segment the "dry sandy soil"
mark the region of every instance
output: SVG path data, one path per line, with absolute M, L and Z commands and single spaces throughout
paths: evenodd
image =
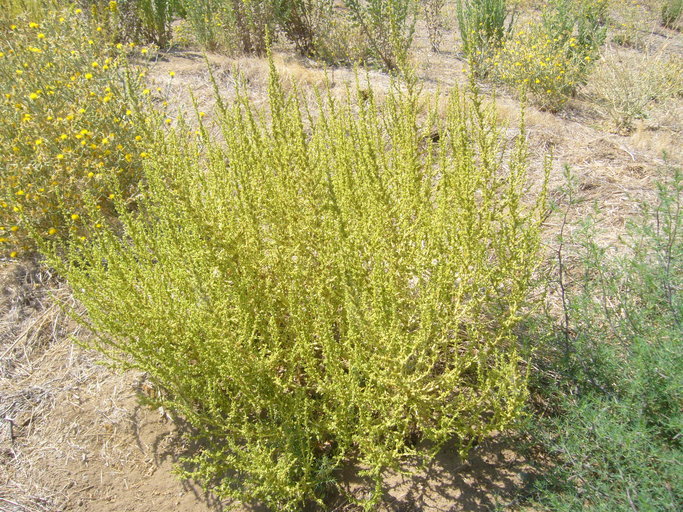
M 54 275 L 32 262 L 0 262 L 0 512 L 81 511 L 85 512 L 250 510 L 239 505 L 219 501 L 190 482 L 179 480 L 173 473 L 174 460 L 191 448 L 182 437 L 182 426 L 176 425 L 165 411 L 140 407 L 136 396 L 153 392 L 142 374 L 118 373 L 100 362 L 97 355 L 75 343 L 88 337 L 66 313 L 73 305 L 67 287 Z M 653 184 L 664 166 L 663 151 L 668 152 L 668 164 L 682 165 L 683 99 L 679 96 L 653 106 L 648 119 L 638 120 L 629 132 L 617 131 L 594 99 L 601 93 L 587 88 L 558 115 L 529 108 L 526 115 L 534 163 L 532 177 L 539 175 L 544 155 L 552 151 L 551 199 L 561 207 L 566 205 L 561 168 L 569 163 L 578 181 L 579 204 L 569 212 L 573 220 L 596 208 L 605 231 L 604 243 L 615 243 L 627 219 L 637 208 L 635 201 L 652 197 Z M 502 434 L 476 448 L 468 462 L 461 462 L 452 450 L 445 449 L 430 466 L 411 476 L 390 475 L 383 511 L 473 511 L 518 509 L 514 501 L 533 479 L 538 463 L 524 459 L 515 442 Z M 150 81 L 161 89 L 168 99 L 171 116 L 191 108 L 188 90 L 198 98 L 201 110 L 211 111 L 212 92 L 203 55 L 197 51 L 179 50 L 157 56 L 149 74 Z M 419 25 L 414 50 L 414 64 L 426 90 L 444 89 L 464 81 L 463 64 L 456 51 L 454 30 L 446 31 L 442 53 L 431 53 L 424 28 Z M 327 69 L 284 50 L 274 56 L 287 88 L 296 84 L 305 92 L 328 81 L 340 95 L 355 73 L 350 68 Z M 656 26 L 654 22 L 641 31 L 639 48 L 607 47 L 606 56 L 629 68 L 653 55 L 683 58 L 682 34 Z M 234 59 L 216 55 L 208 55 L 222 93 L 229 97 L 235 85 L 237 69 L 243 74 L 254 100 L 265 102 L 268 67 L 263 59 L 243 57 Z M 501 90 L 497 98 L 500 115 L 514 127 L 519 114 L 519 103 Z M 547 221 L 547 251 L 552 252 L 561 216 L 553 215 Z M 391 80 L 384 74 L 374 70 L 367 75 L 377 91 L 386 91 Z M 341 498 L 335 510 L 352 510 Z M 360 486 L 349 476 L 346 485 L 355 490 Z

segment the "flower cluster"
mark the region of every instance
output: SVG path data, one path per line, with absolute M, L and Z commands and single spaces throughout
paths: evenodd
M 511 36 L 490 60 L 494 76 L 503 83 L 529 91 L 538 101 L 542 107 L 551 110 L 559 110 L 570 96 L 574 95 L 579 86 L 585 84 L 606 36 L 606 20 L 607 0 L 549 0 L 543 7 L 539 18 Z
M 575 37 L 559 38 L 549 36 L 540 24 L 517 33 L 507 41 L 503 47 L 492 57 L 491 61 L 494 77 L 506 84 L 517 87 L 524 87 L 531 92 L 543 107 L 552 110 L 558 110 L 584 81 L 587 72 L 594 57 L 578 48 L 580 44 Z
M 120 193 L 130 197 L 139 181 L 144 133 L 136 118 L 141 106 L 137 101 L 138 73 L 124 64 L 129 46 L 109 44 L 101 31 L 84 29 L 78 12 L 48 16 L 39 23 L 19 19 L 0 34 L 0 82 L 7 84 L 0 97 L 0 184 L 0 256 L 16 257 L 33 248 L 30 235 L 65 238 L 82 237 L 85 231 L 81 211 L 86 201 L 95 201 L 105 213 L 112 208 L 110 196 Z

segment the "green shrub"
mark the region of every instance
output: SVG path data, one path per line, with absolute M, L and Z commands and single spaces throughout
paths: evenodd
M 331 19 L 335 0 L 275 0 L 275 6 L 276 17 L 280 28 L 301 54 L 309 56 L 314 56 L 318 54 L 318 46 L 320 45 L 321 33 L 329 29 L 329 23 Z
M 671 28 L 675 28 L 683 15 L 683 0 L 665 0 L 662 9 L 661 14 L 662 24 L 667 27 Z
M 206 48 L 213 50 L 218 49 L 261 54 L 265 53 L 267 30 L 273 38 L 279 33 L 283 34 L 295 45 L 298 52 L 304 55 L 311 56 L 317 55 L 322 33 L 328 29 L 332 13 L 333 0 L 299 0 L 295 1 L 275 0 L 249 1 L 239 0 L 181 0 L 185 17 L 189 22 L 197 42 Z
M 481 74 L 485 72 L 484 65 L 487 59 L 496 49 L 500 47 L 511 28 L 515 16 L 511 16 L 507 28 L 504 24 L 510 13 L 507 8 L 506 0 L 458 0 L 456 5 L 458 24 L 461 37 L 463 52 L 468 59 L 475 73 Z
M 171 25 L 180 10 L 179 0 L 76 0 L 73 4 L 77 7 L 81 16 L 93 24 L 92 28 L 99 27 L 108 34 L 112 41 L 119 42 L 152 43 L 164 48 L 168 47 L 171 41 Z
M 581 267 L 570 272 L 578 281 L 571 287 L 567 279 L 569 268 L 560 276 L 565 290 L 565 320 L 561 329 L 545 330 L 545 336 L 536 337 L 537 355 L 535 366 L 540 369 L 532 380 L 534 390 L 555 413 L 535 423 L 536 440 L 553 456 L 555 466 L 537 484 L 537 500 L 552 510 L 564 511 L 585 510 L 623 511 L 642 510 L 677 511 L 683 499 L 683 443 L 680 434 L 683 430 L 683 212 L 683 173 L 675 171 L 658 189 L 658 199 L 653 205 L 643 204 L 642 216 L 630 226 L 625 242 L 627 249 L 621 256 L 611 255 L 595 242 L 596 227 L 588 223 L 577 238 L 563 240 L 564 247 L 577 247 L 577 251 L 564 255 L 565 262 L 580 254 Z
M 2 10 L 0 10 L 0 27 L 5 24 L 13 23 L 19 16 L 26 16 L 35 22 L 40 22 L 45 14 L 57 9 L 59 2 L 58 0 L 4 0 Z
M 260 55 L 265 55 L 267 44 L 268 33 L 274 37 L 277 26 L 277 19 L 276 14 L 277 4 L 276 0 L 255 0 L 251 1 L 237 0 L 179 0 L 185 17 L 189 23 L 194 37 L 200 45 L 210 50 L 221 50 L 231 52 L 235 51 Z
M 33 248 L 29 235 L 31 231 L 54 238 L 83 236 L 82 211 L 86 192 L 95 198 L 104 211 L 112 210 L 107 196 L 113 192 L 110 181 L 114 179 L 127 198 L 134 194 L 139 178 L 144 134 L 135 120 L 142 89 L 126 64 L 125 47 L 110 45 L 104 31 L 89 31 L 90 26 L 78 14 L 54 13 L 45 16 L 40 23 L 21 17 L 6 28 L 0 29 L 0 80 L 5 86 L 0 101 L 0 202 L 0 250 L 4 256 L 16 257 Z
M 413 0 L 344 0 L 353 20 L 361 29 L 370 45 L 370 49 L 376 60 L 386 69 L 391 71 L 401 68 L 406 62 L 407 54 L 413 39 L 417 10 L 417 3 Z
M 432 112 L 426 125 L 419 124 L 417 95 L 395 89 L 380 110 L 366 91 L 358 91 L 358 102 L 322 100 L 315 110 L 284 94 L 274 74 L 271 80 L 269 116 L 255 110 L 242 92 L 236 104 L 222 107 L 220 142 L 205 135 L 188 143 L 186 128 L 156 137 L 155 150 L 145 166 L 145 185 L 137 212 L 119 211 L 121 228 L 94 231 L 86 243 L 64 250 L 43 246 L 89 314 L 88 323 L 98 334 L 96 346 L 126 367 L 144 370 L 163 392 L 159 402 L 194 426 L 202 448 L 185 462 L 184 474 L 198 479 L 220 495 L 264 502 L 278 510 L 298 510 L 303 501 L 321 499 L 345 462 L 356 461 L 376 486 L 370 503 L 379 500 L 383 472 L 417 451 L 416 440 L 429 441 L 434 451 L 455 436 L 463 454 L 474 441 L 504 427 L 515 418 L 526 397 L 526 376 L 512 332 L 528 305 L 529 282 L 537 263 L 543 197 L 530 202 L 525 183 L 527 160 L 524 133 L 514 148 L 505 148 L 502 127 L 481 99 L 453 91 L 444 121 Z M 93 209 L 91 222 L 104 223 Z M 429 136 L 438 130 L 439 142 Z

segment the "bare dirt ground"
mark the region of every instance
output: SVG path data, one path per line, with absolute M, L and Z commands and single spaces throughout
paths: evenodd
M 222 502 L 173 474 L 174 461 L 189 448 L 179 429 L 164 411 L 140 407 L 136 395 L 152 392 L 143 375 L 117 372 L 99 362 L 98 355 L 78 345 L 75 340 L 87 341 L 88 335 L 64 312 L 73 305 L 67 288 L 56 276 L 32 262 L 0 262 L 0 512 L 112 511 L 247 511 L 243 506 Z M 615 243 L 627 219 L 637 210 L 636 201 L 649 198 L 665 164 L 683 165 L 683 98 L 679 96 L 655 107 L 647 119 L 637 120 L 629 132 L 617 131 L 593 100 L 596 92 L 588 89 L 572 100 L 566 110 L 556 115 L 529 106 L 526 117 L 533 162 L 532 180 L 539 177 L 544 156 L 552 151 L 554 160 L 550 183 L 550 199 L 564 208 L 562 167 L 568 163 L 577 179 L 579 204 L 570 211 L 573 220 L 595 210 L 605 229 L 604 243 Z M 444 450 L 428 467 L 411 476 L 390 475 L 383 512 L 518 510 L 515 500 L 535 476 L 533 465 L 521 455 L 515 441 L 501 435 L 477 447 L 468 461 L 460 461 L 453 450 Z M 159 55 L 149 74 L 150 82 L 161 89 L 168 102 L 170 115 L 192 111 L 190 92 L 198 99 L 200 110 L 211 111 L 213 94 L 203 53 L 190 50 L 177 50 Z M 424 26 L 419 24 L 413 54 L 414 65 L 427 91 L 444 90 L 465 80 L 452 26 L 445 34 L 442 53 L 431 53 Z M 298 86 L 304 92 L 328 82 L 339 95 L 356 79 L 352 68 L 327 68 L 284 51 L 276 53 L 275 60 L 286 87 Z M 244 77 L 256 102 L 266 103 L 268 64 L 264 59 L 208 55 L 221 93 L 229 97 L 240 72 Z M 607 48 L 606 52 L 619 52 L 628 67 L 647 52 L 664 52 L 680 60 L 683 54 L 683 35 L 659 27 L 643 31 L 640 49 Z M 497 91 L 497 108 L 502 118 L 510 122 L 509 136 L 513 137 L 520 110 L 518 101 L 504 91 Z M 367 74 L 374 89 L 387 91 L 390 77 L 376 70 Z M 551 253 L 560 222 L 556 214 L 547 220 L 547 244 Z M 341 498 L 336 510 L 352 510 Z M 347 483 L 350 489 L 359 487 L 350 474 Z

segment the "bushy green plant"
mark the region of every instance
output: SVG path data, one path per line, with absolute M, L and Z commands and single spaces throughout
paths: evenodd
M 171 24 L 180 10 L 180 0 L 76 0 L 74 4 L 85 19 L 90 21 L 94 24 L 93 29 L 97 27 L 107 32 L 113 41 L 120 42 L 153 43 L 161 47 L 167 47 L 171 40 Z
M 404 65 L 413 39 L 417 10 L 417 3 L 413 0 L 344 0 L 353 20 L 361 29 L 370 44 L 370 48 L 375 58 L 385 69 L 393 71 Z
M 268 32 L 272 38 L 276 35 L 277 23 L 276 13 L 277 5 L 276 0 L 179 0 L 184 16 L 189 23 L 193 36 L 200 45 L 211 50 L 234 51 L 264 55 L 266 51 Z
M 91 30 L 77 13 L 54 13 L 45 16 L 40 23 L 21 17 L 7 27 L 0 29 L 0 80 L 5 86 L 0 99 L 0 208 L 0 250 L 4 256 L 19 256 L 33 247 L 29 237 L 31 231 L 53 238 L 65 238 L 83 235 L 82 218 L 85 192 L 93 196 L 105 212 L 112 208 L 107 198 L 112 192 L 111 180 L 117 181 L 119 189 L 128 197 L 133 194 L 139 178 L 144 134 L 135 120 L 135 113 L 140 110 L 141 87 L 133 70 L 127 67 L 124 45 L 111 45 L 104 31 Z
M 514 17 L 512 15 L 506 28 L 506 20 L 510 14 L 506 4 L 506 0 L 458 0 L 456 6 L 457 17 L 463 51 L 473 67 L 473 72 L 482 74 L 484 70 L 483 65 L 492 52 L 500 47 L 511 28 Z
M 379 500 L 383 472 L 417 451 L 416 440 L 428 441 L 433 451 L 455 436 L 463 453 L 476 440 L 511 423 L 526 398 L 526 371 L 515 347 L 513 328 L 525 314 L 531 276 L 537 264 L 543 197 L 530 201 L 525 182 L 527 155 L 523 132 L 513 148 L 505 148 L 503 128 L 479 97 L 453 91 L 444 119 L 431 112 L 428 123 L 418 123 L 418 96 L 395 88 L 380 110 L 370 94 L 358 94 L 358 101 L 321 100 L 314 110 L 282 92 L 276 76 L 271 77 L 269 115 L 256 111 L 243 91 L 234 105 L 219 104 L 222 140 L 213 140 L 203 128 L 199 140 L 187 141 L 186 129 L 159 135 L 145 170 L 145 186 L 136 212 L 121 208 L 120 227 L 95 231 L 86 243 L 63 250 L 43 246 L 51 261 L 67 279 L 88 313 L 87 322 L 98 335 L 94 345 L 124 366 L 144 370 L 163 392 L 159 402 L 196 428 L 200 449 L 186 463 L 184 474 L 196 478 L 222 496 L 262 501 L 278 510 L 298 510 L 304 500 L 320 500 L 347 461 L 356 461 L 376 486 L 368 506 Z M 87 221 L 105 224 L 93 208 Z M 438 143 L 429 134 L 440 132 Z
M 652 510 L 677 511 L 683 499 L 683 444 L 680 434 L 683 430 L 683 228 L 683 174 L 677 169 L 659 186 L 656 203 L 643 205 L 642 216 L 630 225 L 625 242 L 628 250 L 617 257 L 595 242 L 595 224 L 587 224 L 577 237 L 562 240 L 565 249 L 575 247 L 581 258 L 581 269 L 571 269 L 577 283 L 568 284 L 566 267 L 558 280 L 563 294 L 564 312 L 562 329 L 548 331 L 544 344 L 535 340 L 538 355 L 533 386 L 555 413 L 537 422 L 532 432 L 557 463 L 537 484 L 537 499 L 552 510 L 565 511 L 583 510 L 610 511 Z
M 673 28 L 676 27 L 683 14 L 683 0 L 665 0 L 662 9 L 661 14 L 662 24 L 667 27 Z
M 0 26 L 6 23 L 13 23 L 19 16 L 26 16 L 36 22 L 42 21 L 44 15 L 57 8 L 59 3 L 59 0 L 5 0 L 0 11 Z

